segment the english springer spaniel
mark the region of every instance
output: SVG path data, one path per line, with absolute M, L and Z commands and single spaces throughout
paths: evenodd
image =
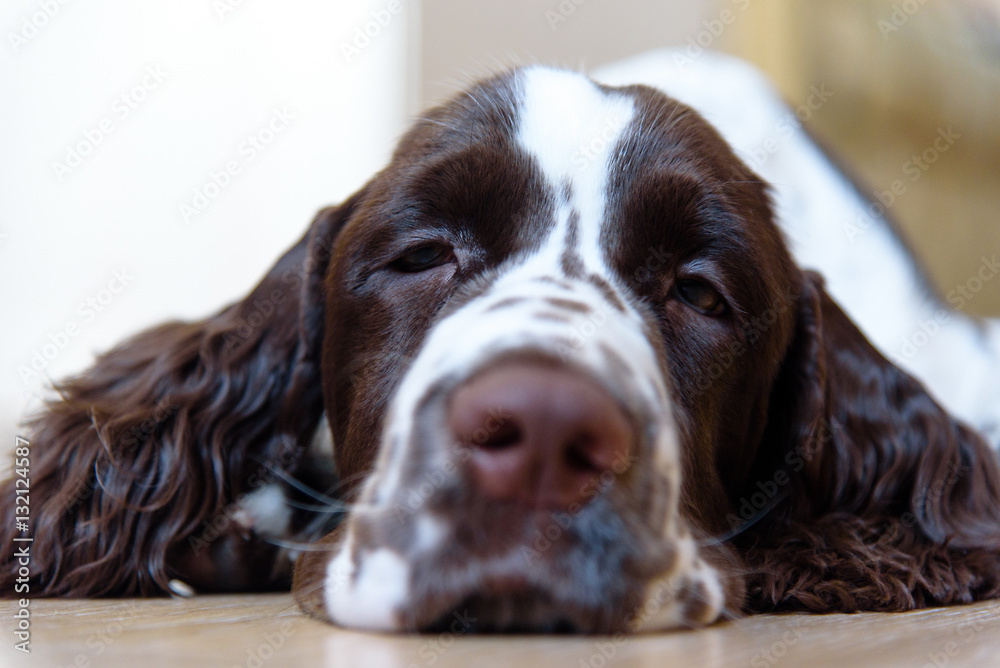
M 270 590 L 291 585 L 304 611 L 341 626 L 384 631 L 433 630 L 463 614 L 481 631 L 623 632 L 710 624 L 726 616 L 769 610 L 894 611 L 1000 597 L 1000 474 L 997 457 L 980 434 L 945 411 L 915 379 L 882 356 L 827 293 L 822 277 L 797 265 L 775 220 L 768 187 L 696 111 L 649 86 L 604 86 L 576 73 L 531 66 L 478 83 L 419 119 L 402 139 L 389 165 L 344 204 L 321 211 L 305 234 L 245 299 L 200 322 L 171 322 L 140 334 L 99 358 L 93 368 L 59 386 L 59 394 L 30 425 L 35 527 L 30 579 L 33 596 L 157 595 L 189 586 L 199 591 Z M 14 485 L 6 481 L 0 539 L 6 550 L 0 592 L 11 595 L 18 568 L 10 555 Z

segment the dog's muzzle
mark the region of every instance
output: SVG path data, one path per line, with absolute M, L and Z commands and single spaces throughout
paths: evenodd
M 335 555 L 329 564 L 323 600 L 330 620 L 345 626 L 385 630 L 428 630 L 448 627 L 456 618 L 466 620 L 469 630 L 611 632 L 714 621 L 723 599 L 714 572 L 699 559 L 693 538 L 678 515 L 680 472 L 677 435 L 662 373 L 641 314 L 589 282 L 539 277 L 497 282 L 436 323 L 399 386 L 388 413 L 378 460 L 339 536 Z

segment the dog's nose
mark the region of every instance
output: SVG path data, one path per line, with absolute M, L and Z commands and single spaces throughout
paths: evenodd
M 449 427 L 459 444 L 471 448 L 470 466 L 478 491 L 491 499 L 520 502 L 533 507 L 563 509 L 585 504 L 628 467 L 635 433 L 625 413 L 612 396 L 595 382 L 580 372 L 547 363 L 517 361 L 487 369 L 459 388 L 452 398 L 448 412 Z

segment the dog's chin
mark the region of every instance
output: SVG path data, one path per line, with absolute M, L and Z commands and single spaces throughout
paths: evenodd
M 721 601 L 705 583 L 716 575 L 702 563 L 690 534 L 668 539 L 646 525 L 639 513 L 614 500 L 614 494 L 600 494 L 575 515 L 527 510 L 517 504 L 475 501 L 450 505 L 464 511 L 448 525 L 432 509 L 425 509 L 400 526 L 397 516 L 385 510 L 352 517 L 350 538 L 344 537 L 332 560 L 326 551 L 327 619 L 344 627 L 381 631 L 476 633 L 611 633 L 698 626 L 715 620 Z M 349 555 L 361 555 L 357 563 L 349 567 Z
M 344 627 L 370 631 L 468 634 L 475 633 L 613 634 L 703 626 L 717 619 L 724 601 L 715 571 L 701 561 L 689 536 L 683 544 L 651 539 L 621 539 L 621 532 L 596 530 L 615 522 L 583 513 L 561 539 L 544 544 L 525 540 L 528 526 L 538 526 L 534 518 L 524 518 L 514 532 L 523 539 L 486 555 L 455 538 L 438 548 L 404 558 L 390 555 L 388 548 L 367 546 L 359 551 L 369 555 L 357 569 L 362 575 L 352 586 L 328 590 L 326 619 Z M 333 572 L 349 551 L 343 551 L 329 563 Z M 350 578 L 328 578 L 325 584 L 353 582 Z
M 540 516 L 527 515 L 500 525 L 519 538 L 488 555 L 476 554 L 459 540 L 450 543 L 447 550 L 419 559 L 415 565 L 411 603 L 399 618 L 408 630 L 424 632 L 480 633 L 612 633 L 629 631 L 626 619 L 641 605 L 646 582 L 637 569 L 647 575 L 662 568 L 664 545 L 648 552 L 660 555 L 660 565 L 647 561 L 631 540 L 612 541 L 612 531 L 603 535 L 597 531 L 599 521 L 582 514 L 567 532 L 550 543 L 538 543 L 539 527 L 545 530 Z M 599 523 L 614 524 L 609 518 Z
M 623 630 L 624 624 L 613 624 L 606 609 L 569 604 L 554 600 L 548 592 L 537 588 L 529 587 L 522 590 L 499 594 L 478 593 L 467 596 L 460 603 L 426 623 L 416 624 L 416 631 L 424 633 L 450 633 L 458 635 L 466 633 L 532 634 L 569 634 L 610 633 Z
M 628 630 L 626 623 L 628 611 L 640 604 L 642 586 L 631 577 L 588 582 L 586 578 L 574 577 L 565 558 L 537 564 L 530 576 L 521 571 L 511 570 L 504 560 L 481 564 L 473 570 L 481 571 L 474 580 L 463 577 L 453 579 L 445 572 L 425 573 L 423 586 L 417 585 L 413 602 L 399 617 L 404 627 L 418 632 L 485 633 L 525 634 L 530 633 L 611 633 Z M 594 565 L 584 565 L 578 554 L 577 565 L 584 570 L 592 570 Z

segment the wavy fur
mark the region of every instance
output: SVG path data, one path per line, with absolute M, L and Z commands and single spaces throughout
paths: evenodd
M 917 381 L 882 357 L 824 292 L 819 275 L 807 274 L 798 320 L 798 332 L 775 392 L 769 428 L 753 480 L 774 479 L 772 471 L 783 470 L 790 475 L 791 491 L 769 514 L 735 540 L 750 570 L 748 611 L 803 609 L 819 612 L 895 611 L 1000 597 L 1000 475 L 995 454 L 980 436 L 948 415 Z

